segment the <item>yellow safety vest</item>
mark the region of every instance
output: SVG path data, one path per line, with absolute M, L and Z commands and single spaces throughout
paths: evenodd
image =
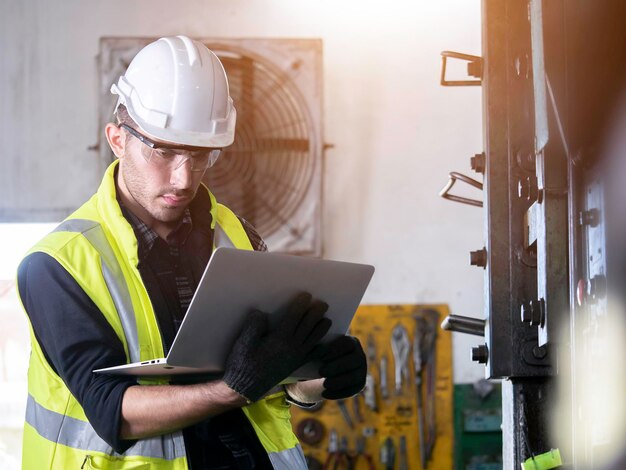
M 138 270 L 137 241 L 132 228 L 123 216 L 117 201 L 114 177 L 117 161 L 110 165 L 96 194 L 28 252 L 43 252 L 53 257 L 68 271 L 98 307 L 124 345 L 128 363 L 164 357 L 161 336 L 151 302 Z M 99 437 L 87 419 L 81 406 L 45 358 L 30 325 L 32 347 L 28 375 L 28 397 L 23 442 L 23 468 L 29 470 L 58 469 L 156 469 L 180 470 L 188 468 L 182 431 L 138 441 L 123 454 L 118 454 Z M 307 469 L 305 457 L 290 424 L 290 412 L 283 391 L 243 408 L 275 469 Z M 251 250 L 252 246 L 238 218 L 226 207 L 216 202 L 214 197 L 209 191 L 215 245 Z M 203 185 L 200 190 L 209 190 Z

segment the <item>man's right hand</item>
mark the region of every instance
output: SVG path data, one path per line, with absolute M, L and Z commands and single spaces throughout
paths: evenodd
M 309 360 L 310 354 L 329 329 L 332 321 L 324 316 L 329 306 L 322 302 L 312 302 L 311 294 L 299 294 L 290 305 L 287 313 L 273 329 L 269 329 L 269 317 L 266 313 L 255 311 L 251 313 L 227 360 L 223 380 L 229 387 L 251 402 L 257 401 L 272 388 Z

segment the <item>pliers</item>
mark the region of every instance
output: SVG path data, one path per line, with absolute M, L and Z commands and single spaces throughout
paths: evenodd
M 347 437 L 342 437 L 340 446 L 337 433 L 334 429 L 330 431 L 329 439 L 328 456 L 323 466 L 323 470 L 338 470 L 342 468 L 350 470 L 353 469 L 353 458 L 348 454 L 347 447 Z
M 356 453 L 350 461 L 348 469 L 355 470 L 360 456 L 366 461 L 367 467 L 370 470 L 375 470 L 375 466 L 371 455 L 365 452 L 365 444 L 366 442 L 364 437 L 357 437 L 356 444 Z

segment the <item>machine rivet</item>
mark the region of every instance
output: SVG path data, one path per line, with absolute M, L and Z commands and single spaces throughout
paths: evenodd
M 478 173 L 484 174 L 485 173 L 486 165 L 486 157 L 485 153 L 479 153 L 481 154 L 476 154 L 472 157 L 471 158 L 471 162 L 470 162 L 472 170 L 473 170 Z
M 473 251 L 470 252 L 470 264 L 473 266 L 482 267 L 483 269 L 486 268 L 487 262 L 487 253 L 486 248 L 483 247 L 481 250 Z
M 477 362 L 481 364 L 487 364 L 489 356 L 488 348 L 486 344 L 484 344 L 472 348 L 471 357 L 472 361 Z

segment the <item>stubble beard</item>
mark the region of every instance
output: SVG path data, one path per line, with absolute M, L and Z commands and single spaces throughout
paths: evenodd
M 155 220 L 164 223 L 171 223 L 180 219 L 186 207 L 174 207 L 166 205 L 160 196 L 161 193 L 157 191 L 153 194 L 150 193 L 146 178 L 136 166 L 130 155 L 125 160 L 122 175 L 125 185 L 133 200 Z M 162 191 L 166 193 L 169 191 Z

